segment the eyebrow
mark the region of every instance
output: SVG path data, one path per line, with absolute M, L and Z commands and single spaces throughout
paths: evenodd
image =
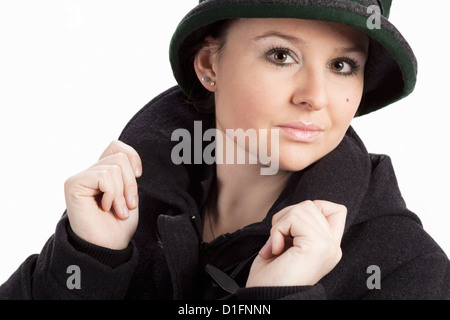
M 367 55 L 368 53 L 365 47 L 361 46 L 356 46 L 352 47 L 342 47 L 334 49 L 338 52 L 345 53 L 360 53 L 364 55 Z
M 294 36 L 278 32 L 279 31 L 270 31 L 254 38 L 253 40 L 256 41 L 262 40 L 269 37 L 277 37 L 288 41 L 298 46 L 299 45 L 308 45 L 307 41 L 299 37 Z M 335 51 L 342 53 L 360 53 L 366 55 L 367 55 L 367 51 L 365 47 L 361 45 L 355 45 L 357 46 L 347 47 L 341 47 L 335 48 Z
M 267 32 L 262 35 L 256 37 L 252 40 L 258 41 L 261 40 L 265 38 L 272 37 L 278 37 L 284 39 L 297 45 L 299 44 L 306 45 L 307 43 L 306 41 L 301 38 L 289 35 L 275 31 L 270 31 L 268 32 Z

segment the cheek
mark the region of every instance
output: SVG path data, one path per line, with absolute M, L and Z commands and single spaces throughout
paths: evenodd
M 250 129 L 267 128 L 274 117 L 274 107 L 278 104 L 275 100 L 278 95 L 274 94 L 273 79 L 268 79 L 261 74 L 257 74 L 249 69 L 247 73 L 243 73 L 241 69 L 230 72 L 233 76 L 229 78 L 221 78 L 216 95 L 216 115 L 217 121 L 221 123 L 222 128 L 233 128 Z
M 349 124 L 354 117 L 360 105 L 362 100 L 363 90 L 363 85 L 358 84 L 355 88 L 355 89 L 348 92 L 347 93 L 343 102 L 342 103 L 344 107 L 343 108 L 344 112 L 342 112 L 342 118 L 346 120 Z
M 223 129 L 246 129 L 252 126 L 253 119 L 255 111 L 255 106 L 256 102 L 249 97 L 249 92 L 237 84 L 234 86 L 222 86 L 216 95 L 216 119 L 220 124 Z
M 342 82 L 338 85 L 332 87 L 330 91 L 331 101 L 329 108 L 330 117 L 334 124 L 350 124 L 360 105 L 362 98 L 364 83 L 362 76 L 346 82 Z
M 360 105 L 362 97 L 362 85 L 357 83 L 353 86 L 353 90 L 342 90 L 340 94 L 336 94 L 335 98 L 329 109 L 329 115 L 332 126 L 331 127 L 330 134 L 327 140 L 332 147 L 340 142 L 344 136 L 354 117 Z
M 344 137 L 360 105 L 362 97 L 363 85 L 362 79 L 356 79 L 351 82 L 347 82 L 345 86 L 341 85 L 329 88 L 329 104 L 325 111 L 327 115 L 328 125 L 323 139 L 318 141 L 317 145 L 312 145 L 309 150 L 311 157 L 311 161 L 317 160 L 324 156 L 336 148 L 340 143 Z
M 341 108 L 332 111 L 335 115 L 334 114 L 334 118 L 338 119 L 339 122 L 350 123 L 354 117 L 360 105 L 361 101 L 361 96 L 359 95 L 355 95 L 351 96 L 347 95 L 346 99 L 341 99 Z

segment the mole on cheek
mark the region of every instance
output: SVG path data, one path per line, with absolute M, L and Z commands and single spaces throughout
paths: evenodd
M 348 102 L 351 100 L 348 98 L 345 100 Z

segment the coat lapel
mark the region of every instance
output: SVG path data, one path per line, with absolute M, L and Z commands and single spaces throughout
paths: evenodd
M 306 200 L 324 200 L 344 205 L 347 207 L 347 217 L 345 231 L 350 227 L 357 215 L 369 185 L 371 174 L 371 165 L 370 158 L 362 142 L 352 128 L 350 127 L 344 138 L 337 148 L 316 163 L 305 169 L 300 172 L 295 172 L 285 189 L 270 211 L 269 216 L 265 219 L 271 219 L 271 216 L 282 209 L 287 206 L 296 204 Z
M 172 280 L 173 290 L 173 299 L 185 299 L 191 296 L 192 290 L 194 287 L 194 280 L 197 272 L 199 248 L 199 239 L 190 219 L 188 215 L 184 214 L 180 215 L 160 215 L 158 218 L 158 226 L 163 244 L 168 265 Z
M 172 280 L 174 299 L 183 299 L 191 296 L 198 263 L 200 241 L 199 232 L 201 227 L 200 218 L 196 202 L 192 194 L 192 186 L 199 179 L 195 165 L 175 165 L 171 160 L 171 150 L 177 142 L 171 141 L 171 133 L 178 128 L 185 128 L 192 134 L 194 121 L 203 121 L 205 130 L 213 124 L 211 116 L 196 113 L 191 105 L 187 105 L 182 94 L 178 88 L 172 88 L 153 100 L 132 119 L 122 133 L 120 139 L 137 150 L 143 162 L 144 172 L 138 182 L 140 192 L 171 206 L 173 211 L 160 214 L 157 222 Z M 286 206 L 306 200 L 327 200 L 345 205 L 348 209 L 346 229 L 351 225 L 356 216 L 369 184 L 371 169 L 370 158 L 364 146 L 351 127 L 338 147 L 316 163 L 301 172 L 294 173 L 288 185 L 269 212 L 265 222 L 274 214 Z

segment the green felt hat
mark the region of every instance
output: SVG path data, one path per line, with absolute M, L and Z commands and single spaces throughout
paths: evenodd
M 181 60 L 182 52 L 190 49 L 187 44 L 192 47 L 191 35 L 200 28 L 207 29 L 207 26 L 219 21 L 236 18 L 288 18 L 309 19 L 340 23 L 361 30 L 371 37 L 370 52 L 365 74 L 365 84 L 363 100 L 357 115 L 364 115 L 384 107 L 409 95 L 414 89 L 417 77 L 417 62 L 414 54 L 403 35 L 388 21 L 392 0 L 223 0 L 200 0 L 199 4 L 185 16 L 178 26 L 173 36 L 170 47 L 170 59 L 174 75 L 183 92 L 189 97 L 206 94 L 206 91 L 197 79 L 192 63 Z

